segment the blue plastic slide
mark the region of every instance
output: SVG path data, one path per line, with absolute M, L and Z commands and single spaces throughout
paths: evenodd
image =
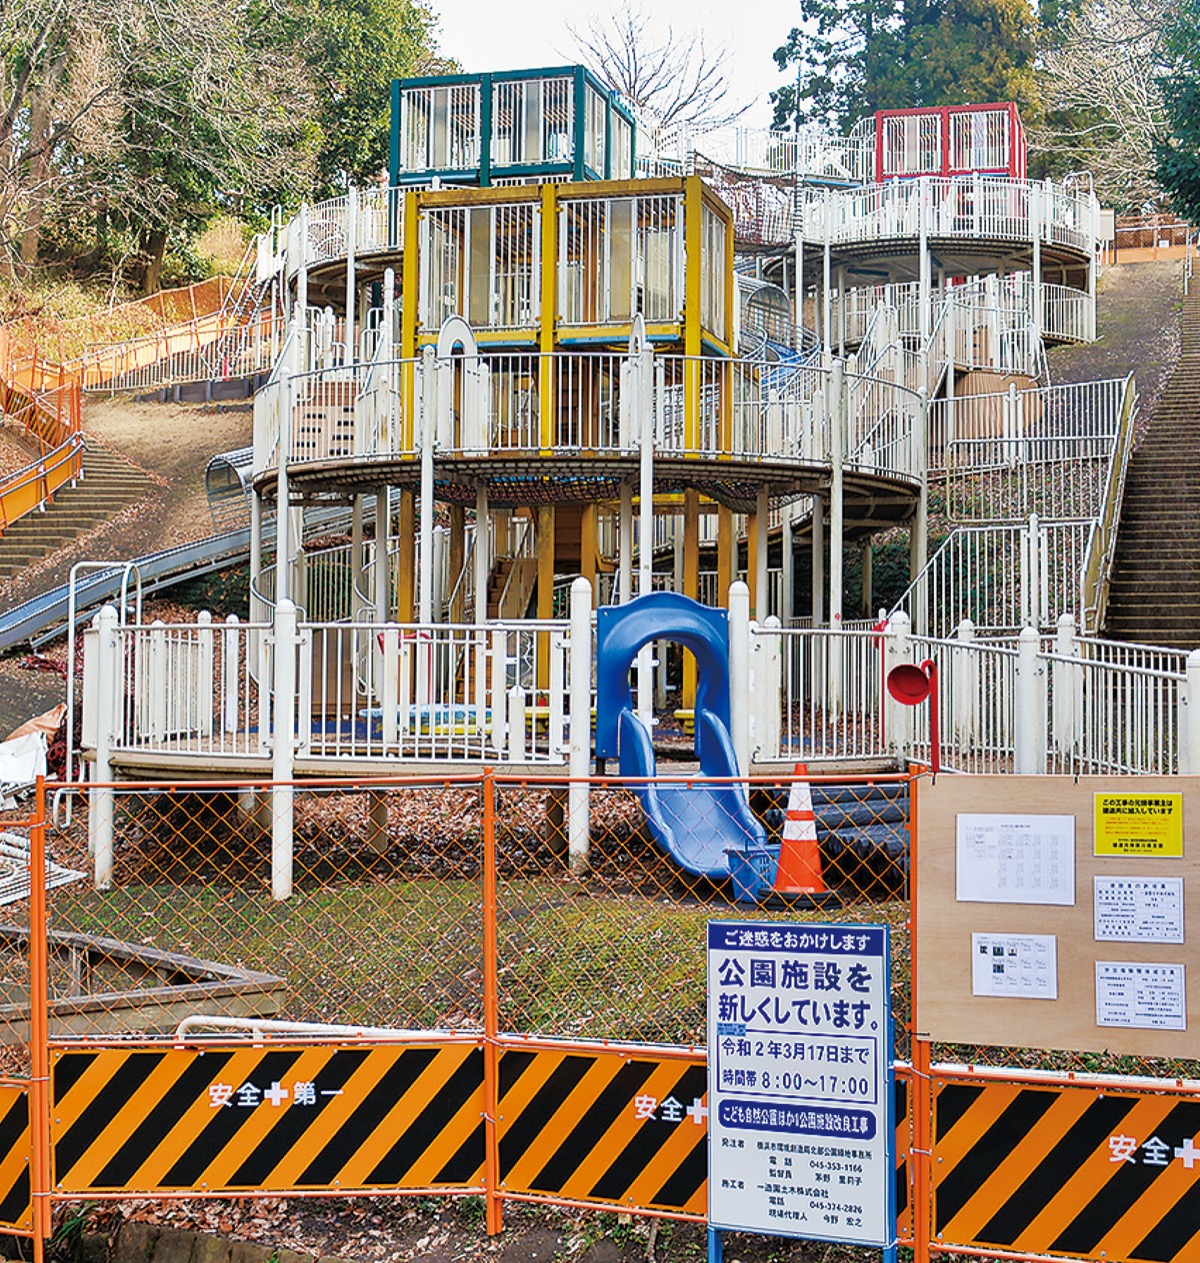
M 602 608 L 597 615 L 597 666 L 596 757 L 618 757 L 621 776 L 651 778 L 658 774 L 651 736 L 633 708 L 630 671 L 641 647 L 660 638 L 681 644 L 696 656 L 697 688 L 694 716 L 696 750 L 701 774 L 684 780 L 630 786 L 641 802 L 654 841 L 683 871 L 717 880 L 730 876 L 727 851 L 765 846 L 766 833 L 751 811 L 743 785 L 705 782 L 739 775 L 729 731 L 730 712 L 727 612 L 707 607 L 677 594 L 664 592 L 642 596 L 624 606 Z

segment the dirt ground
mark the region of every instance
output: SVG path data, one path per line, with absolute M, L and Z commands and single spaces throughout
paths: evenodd
M 125 1203 L 113 1209 L 90 1208 L 85 1231 L 115 1237 L 121 1217 L 148 1218 L 172 1227 L 256 1242 L 280 1250 L 292 1250 L 331 1262 L 336 1259 L 381 1263 L 697 1263 L 706 1259 L 706 1232 L 703 1225 L 642 1219 L 614 1213 L 505 1204 L 503 1234 L 487 1238 L 482 1197 L 438 1198 L 422 1197 L 338 1200 L 269 1198 L 231 1202 Z M 880 1252 L 771 1237 L 725 1234 L 724 1263 L 875 1263 Z
M 1056 384 L 1122 377 L 1133 371 L 1139 392 L 1139 433 L 1143 434 L 1156 402 L 1179 356 L 1179 314 L 1181 303 L 1181 264 L 1177 261 L 1164 262 L 1114 266 L 1104 270 L 1099 279 L 1097 297 L 1097 341 L 1091 344 L 1056 348 L 1048 352 L 1051 381 Z
M 0 599 L 9 608 L 68 580 L 71 567 L 81 560 L 124 561 L 157 550 L 204 538 L 215 531 L 205 495 L 204 474 L 208 460 L 217 453 L 250 445 L 253 427 L 252 412 L 246 407 L 138 402 L 127 396 L 108 398 L 85 397 L 83 419 L 85 433 L 151 475 L 154 485 L 147 493 L 104 524 L 4 584 Z M 22 653 L 0 661 L 0 739 L 19 724 L 62 700 L 62 680 L 45 672 L 26 670 Z M 10 453 L 0 433 L 0 476 L 10 460 L 29 461 Z

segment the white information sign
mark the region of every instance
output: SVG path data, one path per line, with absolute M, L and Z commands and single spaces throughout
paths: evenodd
M 1072 906 L 1075 902 L 1075 817 L 1071 815 L 1021 815 L 961 813 L 957 816 L 956 851 L 956 899 L 961 902 L 1015 903 Z
M 874 1246 L 891 1246 L 895 1239 L 895 1167 L 891 1059 L 889 939 L 887 926 L 710 922 L 708 932 L 709 1222 L 715 1228 Z
M 997 933 L 972 933 L 972 993 L 978 996 L 1011 997 L 1057 1000 L 1056 936 Z
M 1096 941 L 1117 941 L 1182 944 L 1184 940 L 1183 879 L 1178 877 L 1094 876 L 1094 937 Z
M 1185 968 L 1183 964 L 1115 962 L 1096 961 L 1096 1025 L 1147 1029 L 1186 1030 L 1185 985 Z

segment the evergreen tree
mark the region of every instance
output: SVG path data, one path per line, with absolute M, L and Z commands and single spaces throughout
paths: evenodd
M 845 131 L 860 118 L 882 109 L 1014 100 L 1029 113 L 1036 100 L 1034 68 L 1037 19 L 1027 0 L 800 0 L 801 26 L 794 28 L 774 56 L 780 70 L 795 73 L 797 82 L 771 93 L 778 127 L 798 121 L 823 121 Z
M 1200 223 L 1200 3 L 1196 0 L 1184 0 L 1165 27 L 1163 44 L 1168 70 L 1159 79 L 1166 119 L 1165 133 L 1156 138 L 1154 146 L 1157 182 L 1174 210 L 1193 224 Z

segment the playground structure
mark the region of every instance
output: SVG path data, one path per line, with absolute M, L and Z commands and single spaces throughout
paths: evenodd
M 251 273 L 192 343 L 154 357 L 143 339 L 90 352 L 74 389 L 203 390 L 206 373 L 255 386 L 255 446 L 209 466 L 217 537 L 189 551 L 188 566 L 246 552 L 253 580 L 250 616 L 166 626 L 140 618 L 142 588 L 177 564 L 159 555 L 96 584 L 115 595 L 85 634 L 81 750 L 60 796 L 31 810 L 28 927 L 8 934 L 10 994 L 27 991 L 31 1080 L 1 1083 L 0 1225 L 44 1239 L 53 1206 L 73 1197 L 412 1192 L 482 1194 L 492 1232 L 512 1199 L 703 1220 L 706 1165 L 700 930 L 711 915 L 743 916 L 759 890 L 727 879 L 731 853 L 777 849 L 796 786 L 810 792 L 821 875 L 851 921 L 888 921 L 907 946 L 896 958 L 899 1234 L 922 1263 L 936 1250 L 1185 1263 L 1194 1233 L 1186 1185 L 1109 1152 L 1127 1116 L 1181 1156 L 1193 1152 L 1194 1065 L 1175 1042 L 1108 1058 L 1101 1046 L 1000 1028 L 1020 1051 L 931 1043 L 912 1003 L 949 955 L 917 894 L 923 873 L 946 874 L 948 775 L 931 785 L 911 763 L 987 774 L 993 797 L 1023 796 L 1054 812 L 1070 792 L 1084 852 L 1091 852 L 1088 774 L 1157 773 L 1149 789 L 1172 794 L 1200 757 L 1200 658 L 1097 638 L 1136 409 L 1133 380 L 1052 386 L 1042 348 L 1095 336 L 1096 206 L 1087 188 L 1026 181 L 1019 121 L 1011 106 L 883 114 L 852 136 L 642 137 L 601 85 L 574 69 L 397 84 L 391 185 L 309 208 L 258 240 Z M 868 564 L 856 612 L 845 587 L 845 553 L 896 527 L 909 531 L 913 582 L 900 605 L 873 618 Z M 675 709 L 690 726 L 698 767 L 663 777 L 661 733 Z M 147 971 L 145 1003 L 84 987 L 121 961 Z M 929 482 L 941 485 L 954 532 L 927 558 Z M 48 893 L 36 876 L 52 859 L 90 877 Z M 814 581 L 796 582 L 803 550 Z
M 614 100 L 580 70 L 456 77 L 395 86 L 391 184 L 304 209 L 257 240 L 252 276 L 229 304 L 272 338 L 274 365 L 255 397 L 255 446 L 215 462 L 210 473 L 222 524 L 248 527 L 252 593 L 248 619 L 165 628 L 107 615 L 89 637 L 83 753 L 103 783 L 115 776 L 358 773 L 441 764 L 551 769 L 579 778 L 591 768 L 592 613 L 664 590 L 730 610 L 730 773 L 787 768 L 797 761 L 891 767 L 929 754 L 909 715 L 883 689 L 883 671 L 914 656 L 937 662 L 945 765 L 957 769 L 1168 771 L 1189 767 L 1187 696 L 1197 694 L 1184 657 L 1097 640 L 1137 402 L 1133 380 L 1052 386 L 1043 347 L 1094 337 L 1098 208 L 1087 184 L 1026 181 L 1021 123 L 1011 105 L 883 114 L 851 138 L 641 137 Z M 680 718 L 706 747 L 695 655 L 663 634 L 641 648 L 624 758 L 650 768 L 656 719 Z M 871 536 L 907 527 L 912 587 L 878 628 L 871 598 Z M 926 525 L 930 479 L 939 480 L 954 530 L 930 558 Z M 216 337 L 210 354 L 258 373 L 262 355 Z M 275 810 L 280 891 L 286 891 L 287 810 Z M 863 562 L 862 593 L 846 594 L 845 557 L 854 548 Z M 573 857 L 586 859 L 586 811 L 577 803 Z M 138 369 L 108 386 L 164 387 Z M 812 572 L 807 599 L 795 582 L 802 550 Z M 330 513 L 341 513 L 341 543 L 330 539 Z M 112 839 L 93 848 L 102 871 Z

